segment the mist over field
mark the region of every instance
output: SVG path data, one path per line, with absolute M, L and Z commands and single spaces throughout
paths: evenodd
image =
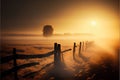
M 54 43 L 58 43 L 61 44 L 62 48 L 62 51 L 69 48 L 73 49 L 73 44 L 75 41 L 77 45 L 79 45 L 79 42 L 87 42 L 85 41 L 92 42 L 92 44 L 86 49 L 87 50 L 82 52 L 82 56 L 78 57 L 78 47 L 76 49 L 76 57 L 77 61 L 74 61 L 73 56 L 73 51 L 66 52 L 64 55 L 64 62 L 66 66 L 67 70 L 71 71 L 74 75 L 76 75 L 75 79 L 72 80 L 80 80 L 78 79 L 84 80 L 88 79 L 93 80 L 104 79 L 102 80 L 110 79 L 108 80 L 118 79 L 118 72 L 119 48 L 120 48 L 119 41 L 118 39 L 104 38 L 98 38 L 94 36 L 88 36 L 72 35 L 74 36 L 70 35 L 68 36 L 54 36 L 50 37 L 36 36 L 6 36 L 2 37 L 1 42 L 1 48 L 0 53 L 1 51 L 1 57 L 8 56 L 6 55 L 11 55 L 12 53 L 13 48 L 16 48 L 18 51 L 19 49 L 18 54 L 20 53 L 25 54 L 41 54 L 46 53 L 50 51 L 54 50 Z M 40 62 L 40 65 L 20 70 L 18 74 L 20 79 L 31 80 L 36 80 L 40 79 L 41 80 L 44 75 L 44 74 L 48 73 L 50 69 L 48 68 L 52 68 L 53 64 L 49 67 L 47 67 L 41 71 L 36 74 L 38 75 L 33 75 L 29 77 L 25 78 L 22 78 L 24 72 L 24 74 L 26 74 L 32 71 L 36 71 L 42 69 L 42 67 L 49 63 L 50 63 L 54 60 L 53 57 L 54 56 L 52 56 L 48 58 L 38 59 L 40 58 L 24 60 L 19 60 L 17 61 L 19 65 L 24 63 L 33 62 L 35 61 Z M 2 64 L 1 69 L 1 71 L 3 71 L 12 67 L 12 63 L 11 61 L 8 63 Z M 8 78 L 10 77 L 11 75 L 13 79 L 13 74 L 11 74 L 4 78 L 4 80 L 12 80 Z M 109 76 L 110 74 L 111 76 L 111 77 Z
M 5 80 L 119 80 L 120 62 L 120 22 L 120 13 L 119 0 L 1 0 L 1 12 L 0 47 L 0 79 Z

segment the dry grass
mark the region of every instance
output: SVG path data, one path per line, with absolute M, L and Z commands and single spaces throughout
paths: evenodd
M 113 46 L 114 53 L 110 53 L 103 48 L 99 46 L 93 45 L 91 46 L 93 47 L 89 47 L 86 51 L 81 53 L 82 54 L 88 59 L 87 63 L 82 57 L 78 57 L 78 53 L 76 50 L 76 59 L 79 60 L 80 63 L 76 63 L 73 59 L 72 51 L 68 52 L 62 55 L 64 55 L 64 62 L 66 66 L 65 70 L 69 70 L 69 71 L 73 72 L 75 77 L 74 80 L 109 80 L 107 79 L 112 80 L 114 79 L 112 78 L 116 78 L 114 80 L 115 80 L 119 79 L 115 77 L 118 77 L 118 71 L 117 73 L 118 68 L 118 52 L 119 46 Z M 2 57 L 13 54 L 12 53 L 12 49 L 15 48 L 19 50 L 22 50 L 22 52 L 17 52 L 17 54 L 39 54 L 46 53 L 53 50 L 53 43 L 45 44 L 46 45 L 42 44 L 38 43 L 39 44 L 34 44 L 34 43 L 26 45 L 23 42 L 22 46 L 21 44 L 11 45 L 6 44 L 2 45 L 1 50 L 1 57 Z M 22 76 L 30 72 L 36 71 L 41 69 L 44 66 L 49 63 L 53 61 L 53 56 L 46 58 L 27 59 L 23 60 L 17 60 L 17 64 L 19 65 L 32 62 L 38 62 L 41 64 L 39 65 L 38 65 L 26 68 L 19 70 L 19 73 L 18 73 L 20 80 L 38 80 L 46 74 L 48 73 L 48 71 L 52 69 L 53 65 L 52 65 L 41 71 L 37 74 L 26 78 L 22 78 Z M 7 63 L 1 65 L 1 71 L 3 71 L 11 68 L 12 67 L 13 67 L 12 63 L 14 63 L 11 61 Z M 67 48 L 72 48 L 72 43 L 71 45 L 63 44 L 62 45 L 62 50 L 69 49 Z M 11 74 L 4 78 L 2 79 L 4 80 L 13 80 L 13 74 Z M 102 75 L 107 74 L 104 76 Z M 111 75 L 112 77 L 108 76 Z M 79 48 L 75 49 L 78 50 L 78 49 Z M 116 75 L 113 75 L 115 74 L 116 72 Z M 117 68 L 117 71 L 116 69 Z

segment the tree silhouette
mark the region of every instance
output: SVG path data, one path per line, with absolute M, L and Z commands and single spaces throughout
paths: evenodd
M 43 36 L 48 37 L 53 35 L 53 29 L 51 25 L 45 25 L 43 29 Z

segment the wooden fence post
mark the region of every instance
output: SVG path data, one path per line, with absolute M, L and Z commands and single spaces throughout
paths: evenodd
M 55 68 L 57 64 L 57 45 L 58 47 L 57 43 L 54 43 L 54 64 Z
M 85 50 L 87 50 L 88 46 L 88 41 L 86 41 L 86 46 Z
M 82 43 L 82 51 L 84 51 L 84 40 Z
M 17 80 L 18 80 L 18 76 L 17 67 L 17 59 L 16 48 L 13 48 L 13 57 L 14 55 L 13 59 L 14 57 L 13 61 L 13 65 L 15 69 L 14 75 L 14 79 Z
M 55 68 L 59 67 L 61 64 L 61 56 L 62 58 L 61 53 L 61 45 L 56 43 L 54 43 L 54 64 Z
M 75 53 L 76 43 L 74 41 L 73 52 L 73 57 L 75 60 Z
M 79 44 L 79 57 L 81 53 L 81 47 L 82 49 L 81 41 Z
M 59 62 L 57 63 L 61 64 L 61 56 L 62 58 L 61 53 L 61 46 L 62 45 L 58 44 L 58 60 Z

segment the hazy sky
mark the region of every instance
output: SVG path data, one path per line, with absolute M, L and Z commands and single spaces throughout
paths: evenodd
M 95 21 L 97 27 L 103 26 L 107 28 L 104 29 L 108 29 L 109 28 L 115 31 L 118 30 L 118 24 L 119 0 L 2 0 L 2 32 L 13 33 L 41 33 L 42 31 L 43 26 L 46 24 L 51 24 L 54 28 L 55 33 L 68 33 L 72 32 L 75 33 L 79 33 L 83 32 L 85 33 L 89 33 L 89 29 L 87 28 L 91 27 L 91 24 L 89 24 L 93 21 Z M 101 28 L 96 28 L 97 31 L 97 29 L 99 30 Z M 111 27 L 115 27 L 116 28 L 111 28 Z M 110 29 L 108 32 L 110 33 Z

